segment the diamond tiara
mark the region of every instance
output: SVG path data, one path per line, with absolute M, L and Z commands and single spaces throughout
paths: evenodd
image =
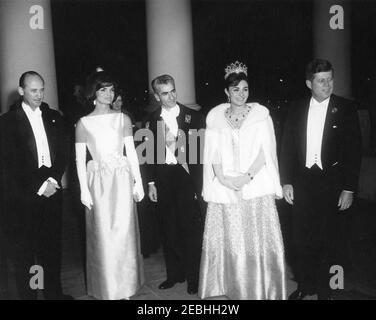
M 232 73 L 245 73 L 246 77 L 247 75 L 247 66 L 244 64 L 238 61 L 234 62 L 236 63 L 232 63 L 225 68 L 225 74 L 224 79 L 225 79 Z

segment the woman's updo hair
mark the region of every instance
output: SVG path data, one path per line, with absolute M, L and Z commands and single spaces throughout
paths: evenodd
M 87 78 L 86 85 L 86 98 L 89 104 L 93 104 L 93 103 L 96 98 L 96 93 L 99 89 L 107 87 L 114 86 L 114 90 L 116 91 L 117 86 L 115 82 L 111 76 L 106 72 L 104 71 L 99 71 L 101 72 L 96 72 L 92 74 Z
M 243 80 L 247 82 L 248 84 L 248 79 L 247 75 L 243 72 L 237 73 L 234 72 L 234 73 L 229 74 L 224 81 L 225 81 L 225 88 L 228 89 L 231 87 L 236 86 Z

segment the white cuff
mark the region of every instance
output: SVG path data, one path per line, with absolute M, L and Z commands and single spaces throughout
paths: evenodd
M 57 181 L 55 179 L 51 177 L 50 176 L 47 180 L 57 185 L 58 185 Z
M 42 185 L 39 189 L 37 193 L 37 195 L 42 196 L 45 191 L 47 187 L 48 182 L 49 180 L 47 179 Z
M 135 150 L 133 138 L 132 136 L 128 136 L 123 138 L 124 143 L 126 151 L 127 157 L 129 161 L 131 168 L 132 174 L 135 180 L 134 191 L 135 198 L 138 199 L 135 201 L 141 201 L 144 196 L 144 191 L 143 189 L 141 176 L 140 172 L 138 159 L 136 150 Z
M 48 182 L 50 182 L 58 186 L 58 184 L 56 180 L 54 178 L 50 177 L 42 184 L 42 185 L 39 189 L 37 193 L 37 195 L 42 196 L 45 191 L 47 187 Z
M 82 204 L 83 204 L 90 210 L 93 204 L 93 203 L 87 182 L 86 161 L 86 143 L 80 143 L 76 142 L 75 145 L 76 157 L 76 161 L 77 173 L 80 186 L 81 195 L 80 197 Z

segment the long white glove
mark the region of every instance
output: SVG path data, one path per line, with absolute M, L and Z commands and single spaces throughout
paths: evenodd
M 132 174 L 135 180 L 135 182 L 133 194 L 135 201 L 138 202 L 142 200 L 144 196 L 144 192 L 142 182 L 139 166 L 139 163 L 136 150 L 135 150 L 133 138 L 132 136 L 128 136 L 123 138 L 124 143 L 126 150 L 127 157 L 130 163 Z
M 93 205 L 93 203 L 91 195 L 88 186 L 87 182 L 86 159 L 86 143 L 75 143 L 76 159 L 76 164 L 78 177 L 80 186 L 81 196 L 80 195 L 81 203 L 83 204 L 90 210 Z

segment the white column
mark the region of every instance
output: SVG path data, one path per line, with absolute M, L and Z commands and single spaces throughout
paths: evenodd
M 51 108 L 58 109 L 58 102 L 53 37 L 51 18 L 50 0 L 0 0 L 0 100 L 1 112 L 6 112 L 10 106 L 18 96 L 16 91 L 18 86 L 18 81 L 21 74 L 26 71 L 32 70 L 41 74 L 45 81 L 45 102 L 49 104 Z
M 178 97 L 178 101 L 192 108 L 200 109 L 196 102 L 194 72 L 193 41 L 192 29 L 191 8 L 190 0 L 146 0 L 147 34 L 148 56 L 149 82 L 156 77 L 163 74 L 170 74 L 175 80 Z
M 347 0 L 313 0 L 314 11 L 314 15 L 313 19 L 314 23 L 313 36 L 314 34 L 314 57 L 328 60 L 333 64 L 334 72 L 334 92 L 339 95 L 350 98 L 352 94 L 351 85 L 351 34 L 350 25 L 351 21 L 350 12 L 350 6 Z M 332 29 L 333 25 L 340 23 L 340 21 L 334 21 L 338 12 L 334 6 L 340 6 L 343 10 L 343 29 Z M 329 12 L 332 7 L 333 13 Z M 330 23 L 332 18 L 332 26 Z

